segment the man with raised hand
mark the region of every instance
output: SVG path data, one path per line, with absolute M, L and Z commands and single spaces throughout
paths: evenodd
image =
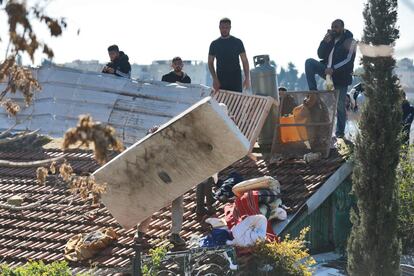
M 344 23 L 342 19 L 337 19 L 332 22 L 331 27 L 327 32 L 320 44 L 317 52 L 321 62 L 314 59 L 307 59 L 305 65 L 305 71 L 308 84 L 310 90 L 317 90 L 315 75 L 317 74 L 323 78 L 329 75 L 332 77 L 334 88 L 339 90 L 339 96 L 337 110 L 336 138 L 344 138 L 346 121 L 346 110 L 345 105 L 348 85 L 352 84 L 352 76 L 356 51 L 356 42 L 353 38 L 353 34 L 344 28 Z

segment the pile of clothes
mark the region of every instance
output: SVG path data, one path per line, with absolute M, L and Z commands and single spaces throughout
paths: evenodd
M 232 190 L 235 185 L 243 181 L 244 180 L 242 176 L 238 173 L 236 172 L 232 172 L 224 181 L 220 179 L 217 181 L 215 181 L 216 185 L 218 188 L 214 196 L 216 200 L 220 201 L 221 202 L 227 202 L 232 198 L 235 196 Z
M 211 233 L 200 241 L 201 247 L 211 247 L 223 245 L 233 245 L 241 247 L 249 247 L 255 244 L 259 240 L 274 240 L 276 237 L 271 226 L 273 220 L 285 220 L 287 217 L 287 213 L 282 204 L 281 195 L 280 183 L 272 177 L 268 176 L 242 181 L 240 175 L 234 173 L 223 183 L 216 196 L 221 200 L 235 196 L 234 202 L 226 204 L 224 208 L 224 219 L 210 218 L 205 221 L 213 227 Z M 231 192 L 228 190 L 231 186 Z
M 254 245 L 257 241 L 261 240 L 265 240 L 267 235 L 266 231 L 267 227 L 267 220 L 265 216 L 261 215 L 254 215 L 244 218 L 240 223 L 229 229 L 224 219 L 212 218 L 207 219 L 206 222 L 210 224 L 212 227 L 210 234 L 200 240 L 200 247 L 215 247 L 219 246 L 230 245 L 242 247 L 249 247 Z

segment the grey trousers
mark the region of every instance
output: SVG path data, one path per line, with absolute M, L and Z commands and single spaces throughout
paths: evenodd
M 172 201 L 172 220 L 171 233 L 174 234 L 179 234 L 182 228 L 183 218 L 183 196 L 181 196 Z M 146 233 L 148 229 L 151 220 L 150 216 L 139 224 L 138 225 L 138 232 L 141 232 Z

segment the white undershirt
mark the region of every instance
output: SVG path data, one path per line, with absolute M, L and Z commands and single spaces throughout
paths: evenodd
M 339 40 L 339 38 L 335 39 L 335 41 L 334 46 L 331 51 L 328 59 L 328 63 L 327 68 L 331 68 L 332 67 L 332 63 L 333 55 L 335 48 L 336 44 Z

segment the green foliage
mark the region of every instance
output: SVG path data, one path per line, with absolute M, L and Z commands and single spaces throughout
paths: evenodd
M 299 73 L 295 65 L 291 62 L 288 63 L 288 68 L 286 69 L 282 67 L 281 66 L 280 72 L 277 76 L 279 86 L 283 86 L 287 88 L 288 91 L 301 90 L 307 90 L 307 83 L 305 74 L 303 73 L 298 77 Z
M 168 246 L 162 246 L 151 249 L 150 248 L 149 254 L 150 258 L 151 256 L 150 263 L 144 264 L 142 267 L 142 275 L 145 276 L 154 276 L 158 273 L 160 268 L 162 268 L 161 265 L 163 259 L 168 251 Z
M 289 61 L 287 68 L 281 67 L 279 72 L 277 75 L 278 85 L 286 87 L 290 91 L 304 91 L 308 90 L 308 86 L 305 73 L 300 73 L 297 69 L 295 64 Z M 355 72 L 351 86 L 353 86 L 361 82 L 361 78 L 358 76 L 361 74 L 362 68 L 357 68 L 353 71 Z M 325 81 L 322 77 L 316 76 L 317 85 L 319 89 L 324 89 L 324 85 Z M 271 65 L 275 66 L 277 65 L 274 61 L 270 61 Z
M 354 148 L 354 144 L 350 141 L 345 139 L 339 138 L 338 137 L 336 144 L 337 149 L 339 154 L 345 157 L 346 160 L 353 160 L 354 156 L 353 157 Z
M 401 155 L 400 162 L 397 171 L 397 182 L 399 190 L 398 193 L 399 201 L 400 209 L 399 207 L 398 226 L 398 233 L 400 238 L 402 242 L 403 252 L 409 253 L 414 252 L 414 146 L 412 145 L 408 148 L 402 150 Z
M 37 262 L 29 262 L 22 266 L 15 268 L 11 268 L 4 264 L 0 266 L 0 272 L 2 276 L 71 276 L 72 274 L 67 262 L 63 261 L 59 262 L 54 262 L 49 264 L 45 264 L 41 261 Z
M 399 275 L 400 245 L 397 234 L 398 216 L 398 197 L 396 179 L 396 171 L 399 160 L 400 143 L 399 136 L 401 128 L 401 94 L 397 76 L 394 74 L 395 62 L 393 56 L 377 57 L 363 56 L 362 61 L 364 71 L 362 76 L 364 83 L 366 102 L 363 108 L 360 123 L 360 133 L 356 138 L 353 180 L 353 192 L 357 200 L 357 209 L 350 215 L 353 226 L 348 242 L 348 274 L 353 275 Z M 369 0 L 364 9 L 365 26 L 362 42 L 369 45 L 392 45 L 398 37 L 398 30 L 396 26 L 398 0 Z
M 308 276 L 312 275 L 311 266 L 315 264 L 314 259 L 310 257 L 306 244 L 305 237 L 310 228 L 308 227 L 301 230 L 299 237 L 292 239 L 287 235 L 283 241 L 265 242 L 260 242 L 255 246 L 252 260 L 249 266 L 249 274 L 267 275 L 290 276 Z M 270 270 L 271 271 L 263 272 L 266 270 Z

